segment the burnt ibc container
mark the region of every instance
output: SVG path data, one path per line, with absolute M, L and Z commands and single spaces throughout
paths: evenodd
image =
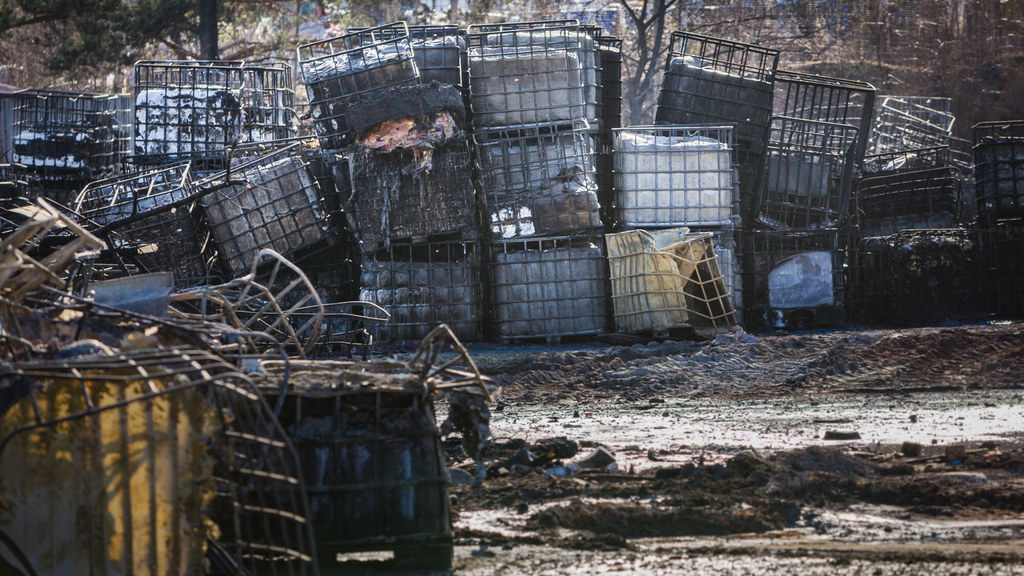
M 460 339 L 468 341 L 477 340 L 481 337 L 482 292 L 480 276 L 480 243 L 448 240 L 423 243 L 395 242 L 386 248 L 363 256 L 363 260 L 359 299 L 375 303 L 386 309 L 391 316 L 389 323 L 381 327 L 382 339 L 393 341 L 421 339 L 439 324 L 446 323 Z
M 744 317 L 748 329 L 783 328 L 802 330 L 814 326 L 837 325 L 846 320 L 845 311 L 849 246 L 852 236 L 851 229 L 826 229 L 799 231 L 743 230 L 740 235 L 743 271 L 742 281 Z
M 342 197 L 342 203 L 363 251 L 368 253 L 387 247 L 392 241 L 413 240 L 420 242 L 441 238 L 471 240 L 480 237 L 469 145 L 463 130 L 464 112 L 461 94 L 453 86 L 431 83 L 386 90 L 372 102 L 357 103 L 351 107 L 357 140 L 346 157 L 351 166 L 351 191 Z
M 602 227 L 595 175 L 593 141 L 585 123 L 561 125 L 533 125 L 475 131 L 473 136 L 480 169 L 480 185 L 486 208 L 485 225 L 496 240 L 537 236 L 553 236 L 594 231 Z
M 316 134 L 325 155 L 340 150 L 353 143 L 355 138 L 348 113 L 348 106 L 373 96 L 380 91 L 395 86 L 420 83 L 420 76 L 415 60 L 407 25 L 403 21 L 364 30 L 304 45 L 298 48 L 298 60 Z
M 464 58 L 467 49 L 465 38 L 456 25 L 408 25 L 408 32 L 415 62 L 419 71 L 421 82 L 426 83 L 433 81 L 443 84 L 459 87 L 463 86 Z M 398 27 L 389 27 L 379 31 L 381 39 L 389 39 L 400 36 L 404 31 Z M 351 33 L 364 32 L 367 28 L 348 28 Z
M 1001 218 L 1012 218 L 1024 215 L 1024 120 L 1000 122 L 983 122 L 973 126 L 975 175 L 975 189 L 978 217 L 981 222 L 991 225 Z
M 1021 288 L 1024 284 L 1024 221 L 1020 218 L 1000 220 L 980 232 L 981 252 L 984 269 L 983 277 L 987 307 L 990 313 L 999 318 L 1015 319 L 1024 318 L 1024 292 Z
M 564 236 L 503 241 L 490 244 L 491 305 L 494 312 L 493 324 L 496 338 L 504 342 L 518 340 L 544 340 L 557 343 L 561 338 L 604 333 L 607 326 L 608 296 L 607 266 L 601 236 L 577 237 Z
M 863 238 L 860 243 L 855 266 L 856 316 L 875 324 L 909 326 L 930 324 L 979 316 L 984 312 L 983 285 L 980 280 L 982 268 L 978 232 L 969 230 L 950 229 L 946 230 L 905 230 L 891 235 Z
M 138 273 L 157 272 L 173 272 L 175 286 L 180 289 L 209 284 L 211 277 L 208 263 L 203 254 L 203 244 L 208 235 L 196 213 L 198 209 L 196 198 L 198 190 L 193 181 L 189 163 L 175 165 L 136 172 L 122 176 L 90 183 L 79 195 L 74 204 L 74 210 L 97 226 L 113 227 L 108 242 L 123 258 L 133 263 Z
M 774 115 L 795 118 L 850 125 L 857 128 L 857 141 L 853 161 L 856 166 L 862 165 L 872 127 L 876 90 L 871 84 L 866 82 L 778 70 L 775 79 L 775 90 L 773 103 Z
M 232 169 L 232 179 L 237 182 L 200 197 L 202 213 L 211 233 L 211 250 L 216 250 L 216 260 L 230 278 L 248 273 L 253 260 L 260 250 L 267 248 L 292 258 L 329 240 L 329 224 L 316 182 L 310 173 L 298 150 L 298 144 L 292 144 L 253 159 L 249 159 Z M 217 174 L 199 184 L 204 187 L 223 180 L 224 174 Z
M 333 574 L 339 569 L 338 554 L 376 550 L 393 551 L 396 563 L 415 565 L 420 568 L 449 569 L 452 558 L 452 535 L 446 469 L 432 400 L 416 374 L 389 373 L 386 363 L 369 364 L 369 370 L 357 364 L 333 363 L 330 370 L 299 372 L 291 377 L 300 379 L 300 384 L 290 387 L 278 417 L 298 452 L 321 569 Z
M 912 151 L 868 157 L 865 165 L 874 167 L 882 164 L 895 167 L 897 162 L 910 168 L 902 167 L 868 174 L 858 183 L 857 192 L 858 219 L 862 235 L 866 237 L 891 235 L 906 229 L 932 229 L 953 228 L 961 223 L 963 176 L 958 168 L 951 166 L 940 166 L 917 168 L 912 166 L 931 163 L 933 159 L 930 148 L 919 156 Z
M 193 160 L 196 169 L 217 170 L 225 167 L 227 149 L 238 144 L 259 144 L 295 137 L 294 92 L 291 86 L 291 68 L 283 63 L 251 63 L 239 61 L 141 61 L 135 64 L 133 89 L 134 109 L 134 138 L 133 163 L 155 165 Z
M 745 219 L 752 219 L 759 210 L 758 185 L 763 166 L 769 119 L 772 113 L 773 87 L 780 51 L 679 31 L 673 32 L 656 113 L 656 124 L 675 124 L 679 125 L 735 123 L 734 141 L 737 165 L 739 169 L 742 211 Z
M 9 139 L 11 163 L 23 165 L 39 184 L 38 194 L 65 206 L 69 205 L 83 186 L 92 180 L 114 175 L 120 169 L 124 143 L 119 111 L 121 100 L 115 95 L 57 91 L 32 91 L 13 94 L 5 98 L 11 121 Z
M 766 153 L 765 174 L 762 183 L 761 215 L 771 227 L 781 229 L 826 228 L 846 224 L 852 220 L 851 200 L 858 129 L 848 125 L 784 117 L 772 117 Z
M 469 81 L 470 103 L 473 125 L 476 129 L 550 123 L 569 123 L 583 119 L 593 122 L 597 121 L 597 51 L 592 37 L 581 30 L 576 20 L 557 20 L 549 22 L 528 22 L 470 26 L 468 35 Z

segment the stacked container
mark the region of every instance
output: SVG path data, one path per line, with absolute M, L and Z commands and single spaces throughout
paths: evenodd
M 884 236 L 911 229 L 953 229 L 961 223 L 962 205 L 961 189 L 963 178 L 959 168 L 950 165 L 948 147 L 939 147 L 871 155 L 866 158 L 863 177 L 858 186 L 859 226 L 863 237 Z
M 554 341 L 563 337 L 603 332 L 606 322 L 606 279 L 600 233 L 602 226 L 595 173 L 594 138 L 590 125 L 600 119 L 598 91 L 599 58 L 596 40 L 574 21 L 544 22 L 471 26 L 468 33 L 470 106 L 485 214 L 483 226 L 491 237 L 489 260 L 495 335 L 499 340 L 543 338 Z
M 742 214 L 746 221 L 752 221 L 759 207 L 757 198 L 759 177 L 762 172 L 769 119 L 772 113 L 773 87 L 780 51 L 684 32 L 673 32 L 656 114 L 656 123 L 682 125 L 709 123 L 717 125 L 735 123 L 733 141 L 739 174 Z
M 736 322 L 732 307 L 739 277 L 733 233 L 739 217 L 739 199 L 733 157 L 733 126 L 700 125 L 686 126 L 664 126 L 623 127 L 614 131 L 614 172 L 616 220 L 625 230 L 636 230 L 640 235 L 623 233 L 608 236 L 613 308 L 617 329 L 629 331 L 657 332 L 690 326 L 690 319 L 709 324 L 715 329 L 727 328 Z M 678 258 L 679 246 L 684 246 L 689 256 L 674 277 L 675 296 L 665 295 L 664 279 L 658 281 L 659 267 L 636 263 Z M 699 266 L 691 243 L 705 237 L 687 236 L 691 228 L 705 232 L 708 246 L 699 250 Z M 687 297 L 685 292 L 693 286 L 700 287 L 701 297 Z M 683 302 L 703 302 L 693 310 L 679 307 Z M 649 310 L 635 309 L 640 304 L 654 307 Z M 679 305 L 670 305 L 674 297 Z M 652 294 L 651 286 L 659 287 Z
M 975 175 L 978 219 L 981 228 L 982 252 L 986 270 L 985 280 L 991 309 L 1001 315 L 1014 317 L 1024 314 L 1024 291 L 1020 289 L 1024 274 L 1024 154 L 1024 120 L 999 122 L 984 122 L 973 126 Z

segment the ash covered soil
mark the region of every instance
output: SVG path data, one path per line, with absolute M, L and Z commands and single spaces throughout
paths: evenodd
M 625 346 L 591 343 L 575 346 L 479 347 L 471 351 L 482 370 L 502 384 L 501 397 L 492 407 L 494 437 L 485 454 L 489 477 L 478 485 L 454 485 L 451 490 L 456 519 L 456 574 L 671 574 L 684 572 L 743 574 L 1024 574 L 1024 324 L 753 336 L 738 332 L 702 342 L 665 341 Z M 455 436 L 444 441 L 451 462 L 468 472 L 475 470 Z

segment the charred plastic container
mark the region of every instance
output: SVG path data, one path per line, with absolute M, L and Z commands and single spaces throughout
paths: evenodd
M 955 230 L 907 230 L 891 235 L 862 239 L 857 256 L 857 311 L 867 321 L 884 325 L 919 325 L 977 316 L 985 311 L 980 278 L 981 262 L 977 231 Z
M 418 244 L 408 242 L 394 243 L 387 248 L 364 256 L 363 270 L 360 285 L 360 299 L 382 305 L 391 315 L 390 322 L 381 329 L 386 340 L 409 340 L 422 338 L 439 324 L 446 323 L 461 340 L 478 340 L 481 335 L 481 295 L 479 243 L 448 240 Z
M 744 217 L 753 217 L 759 209 L 757 197 L 769 120 L 772 113 L 773 87 L 779 56 L 778 50 L 682 32 L 673 32 L 656 114 L 656 124 L 674 124 L 679 125 L 736 123 L 733 140 L 740 177 L 741 198 Z
M 739 213 L 739 200 L 735 182 L 731 144 L 732 126 L 659 126 L 615 129 L 614 172 L 618 221 L 624 228 L 678 226 L 732 226 Z
M 378 362 L 354 366 L 331 362 L 330 369 L 293 371 L 279 417 L 298 452 L 322 569 L 337 568 L 337 554 L 375 550 L 393 551 L 397 562 L 435 569 L 449 569 L 452 557 L 452 536 L 446 470 L 433 404 L 418 375 L 395 373 L 395 367 Z
M 845 299 L 847 280 L 848 245 L 851 232 L 845 228 L 801 231 L 743 231 L 741 238 L 743 273 L 742 283 L 745 322 L 750 329 L 762 327 L 801 329 L 817 325 L 837 325 L 845 320 Z
M 372 102 L 361 102 L 352 106 L 353 122 L 358 138 L 349 155 L 352 191 L 341 199 L 363 251 L 372 252 L 385 248 L 393 241 L 412 240 L 420 242 L 442 238 L 472 240 L 480 236 L 469 146 L 463 129 L 464 107 L 461 94 L 453 87 L 431 83 L 382 91 Z
M 505 129 L 477 130 L 473 135 L 481 169 L 481 184 L 490 231 L 495 238 L 506 239 L 536 236 L 554 236 L 598 230 L 602 226 L 595 178 L 593 141 L 584 124 L 524 126 Z
M 845 224 L 852 219 L 851 201 L 857 139 L 857 129 L 849 125 L 783 117 L 772 117 L 766 153 L 766 169 L 763 185 L 761 214 L 777 229 L 823 228 Z
M 984 268 L 983 278 L 987 305 L 990 312 L 1001 318 L 1024 318 L 1024 290 L 1020 290 L 1024 283 L 1024 220 L 1017 218 L 1002 220 L 980 232 L 981 251 Z
M 973 127 L 974 137 L 975 187 L 979 219 L 986 223 L 993 223 L 1000 218 L 1024 216 L 1024 120 L 1005 122 L 982 122 Z
M 407 26 L 403 21 L 364 30 L 298 47 L 298 58 L 316 133 L 325 154 L 339 150 L 354 142 L 354 135 L 348 114 L 348 107 L 352 104 L 370 97 L 377 92 L 394 86 L 419 83 L 420 77 L 416 64 Z
M 232 177 L 240 182 L 212 192 L 200 198 L 200 204 L 217 250 L 217 258 L 232 277 L 247 273 L 255 255 L 262 249 L 270 248 L 281 254 L 291 256 L 329 239 L 327 215 L 320 201 L 319 190 L 297 148 L 297 143 L 243 163 L 232 171 Z
M 113 247 L 129 261 L 135 263 L 139 273 L 166 271 L 173 272 L 176 287 L 185 288 L 206 284 L 211 279 L 202 248 L 203 242 L 208 234 L 195 213 L 198 209 L 195 197 L 197 190 L 193 182 L 189 163 L 167 167 L 138 172 L 89 184 L 77 198 L 74 206 L 74 210 L 99 226 L 115 226 L 111 234 Z M 133 218 L 146 213 L 151 214 L 137 221 Z
M 596 117 L 596 100 L 588 100 L 587 78 L 596 86 L 596 52 L 592 38 L 580 31 L 578 25 L 563 21 L 551 23 L 520 23 L 470 26 L 468 38 L 470 104 L 474 128 L 481 128 L 569 122 Z
M 465 39 L 457 25 L 408 25 L 408 33 L 416 65 L 423 83 L 434 81 L 443 84 L 461 87 L 463 83 L 463 61 L 467 49 Z M 380 39 L 389 39 L 401 36 L 403 30 L 399 27 L 385 27 L 379 30 Z M 349 28 L 351 33 L 364 32 L 366 28 Z
M 294 115 L 294 92 L 291 87 L 291 69 L 287 65 L 271 63 L 252 64 L 239 61 L 143 61 L 136 64 L 133 90 L 135 115 L 134 162 L 153 165 L 192 160 L 200 167 L 211 169 L 224 168 L 225 150 L 235 144 L 270 142 L 295 136 Z
M 491 245 L 491 286 L 496 338 L 502 341 L 533 339 L 558 340 L 563 337 L 596 334 L 606 331 L 607 275 L 601 238 L 550 237 L 499 242 Z
M 13 94 L 4 98 L 11 120 L 9 140 L 11 162 L 23 166 L 38 184 L 37 194 L 66 206 L 71 204 L 79 191 L 91 180 L 110 176 L 118 172 L 124 153 L 124 132 L 119 125 L 124 116 L 118 112 L 123 101 L 115 95 L 52 91 L 32 91 Z
M 926 149 L 919 151 L 911 151 L 867 157 L 866 168 L 884 167 L 884 169 L 868 174 L 857 185 L 857 202 L 861 232 L 864 237 L 884 236 L 910 229 L 932 229 L 953 228 L 961 222 L 963 176 L 958 168 L 946 165 L 930 166 L 935 160 L 931 153 L 938 149 Z

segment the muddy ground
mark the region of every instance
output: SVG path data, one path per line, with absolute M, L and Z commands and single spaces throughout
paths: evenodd
M 903 330 L 859 330 L 787 335 L 730 334 L 705 342 L 653 342 L 623 346 L 597 342 L 560 346 L 474 347 L 473 359 L 502 386 L 502 396 L 492 407 L 494 437 L 486 453 L 488 478 L 479 484 L 451 487 L 456 533 L 455 574 L 917 574 L 1024 574 L 1024 324 L 1001 324 Z M 444 442 L 452 465 L 469 472 L 475 470 L 455 434 Z

